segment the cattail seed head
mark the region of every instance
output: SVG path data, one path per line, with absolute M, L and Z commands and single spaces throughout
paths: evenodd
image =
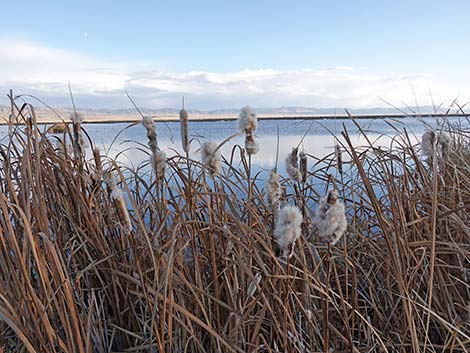
M 287 257 L 291 253 L 291 249 L 295 241 L 300 237 L 301 233 L 301 225 L 303 220 L 301 212 L 298 207 L 289 205 L 283 207 L 280 212 L 279 212 L 274 231 L 274 235 L 277 241 L 279 248 L 283 251 L 283 256 Z
M 302 175 L 299 169 L 298 162 L 298 148 L 293 147 L 292 152 L 286 157 L 285 164 L 286 171 L 289 176 L 293 181 L 297 181 L 298 182 L 302 179 Z
M 308 170 L 307 163 L 307 156 L 302 150 L 299 155 L 300 163 L 300 167 L 301 177 L 302 183 L 306 183 L 308 175 L 308 173 L 307 168 Z
M 343 171 L 343 167 L 342 154 L 341 147 L 339 144 L 335 144 L 335 149 L 336 167 L 337 169 L 339 174 L 342 175 Z
M 238 119 L 239 127 L 241 132 L 245 132 L 246 135 L 245 140 L 245 148 L 246 152 L 250 155 L 256 154 L 259 150 L 259 146 L 254 135 L 255 131 L 258 127 L 258 123 L 257 116 L 249 106 L 244 106 L 239 115 L 239 121 Z
M 203 143 L 201 151 L 202 157 L 202 161 L 204 165 L 208 170 L 210 175 L 213 176 L 219 175 L 221 170 L 221 156 L 220 152 L 217 148 L 217 143 L 210 141 L 208 141 Z
M 132 229 L 131 219 L 130 218 L 126 203 L 122 190 L 117 186 L 117 178 L 113 173 L 109 172 L 105 176 L 105 180 L 110 191 L 110 197 L 114 204 L 117 216 L 125 232 L 129 233 Z
M 258 120 L 256 115 L 250 106 L 246 106 L 241 109 L 241 110 L 238 121 L 240 130 L 242 132 L 248 132 L 246 131 L 253 133 L 258 127 Z
M 428 158 L 432 158 L 434 154 L 434 148 L 436 136 L 435 132 L 433 130 L 429 130 L 424 133 L 422 137 L 421 148 L 421 152 L 424 156 Z
M 158 180 L 162 180 L 164 178 L 165 170 L 167 164 L 167 160 L 166 153 L 162 151 L 159 150 L 154 153 L 151 154 L 150 158 L 150 162 L 153 169 L 156 175 Z
M 334 246 L 347 229 L 347 222 L 344 204 L 338 200 L 338 192 L 335 190 L 330 190 L 326 196 L 320 199 L 318 212 L 314 219 L 314 222 L 318 229 L 320 239 Z
M 246 152 L 250 155 L 257 154 L 255 153 L 259 152 L 259 145 L 256 140 L 254 136 L 250 133 L 249 135 L 247 132 L 245 142 L 245 148 Z
M 187 111 L 183 108 L 184 109 L 181 109 L 179 114 L 180 116 L 181 137 L 182 141 L 182 146 L 183 150 L 187 153 L 189 153 L 190 147 L 189 137 L 188 126 L 188 115 Z
M 265 185 L 265 194 L 264 196 L 265 202 L 268 208 L 276 212 L 279 207 L 280 198 L 281 194 L 281 186 L 279 182 L 279 175 L 275 169 L 272 169 L 269 177 Z
M 142 120 L 141 122 L 142 124 L 145 128 L 147 132 L 147 136 L 149 141 L 148 144 L 152 152 L 154 153 L 158 150 L 156 129 L 153 118 L 149 116 L 145 116 Z

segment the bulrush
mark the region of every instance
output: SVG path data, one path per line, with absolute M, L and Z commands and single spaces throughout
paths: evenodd
M 284 206 L 279 213 L 276 223 L 274 231 L 274 235 L 277 241 L 279 247 L 282 251 L 284 257 L 288 257 L 290 253 L 292 253 L 294 242 L 300 237 L 301 233 L 301 224 L 303 219 L 301 212 L 298 207 L 289 205 Z
M 266 182 L 265 187 L 265 192 L 264 199 L 266 204 L 268 208 L 277 213 L 279 206 L 281 190 L 281 186 L 279 182 L 279 175 L 275 169 L 272 169 L 269 177 Z
M 204 165 L 208 170 L 210 175 L 213 176 L 219 175 L 221 170 L 221 156 L 220 152 L 217 148 L 217 143 L 210 141 L 208 141 L 203 143 L 201 152 L 202 156 L 202 161 Z
M 160 150 L 158 150 L 150 156 L 150 162 L 153 169 L 158 179 L 161 180 L 164 178 L 166 165 L 167 165 L 167 160 L 166 153 Z
M 341 147 L 337 142 L 335 145 L 335 151 L 336 167 L 339 174 L 342 175 L 343 173 L 343 167 L 342 154 Z
M 297 181 L 298 182 L 302 179 L 302 175 L 299 169 L 298 160 L 298 148 L 294 147 L 291 152 L 287 157 L 285 161 L 285 165 L 286 171 L 289 176 L 293 181 Z
M 187 153 L 189 153 L 190 147 L 189 137 L 188 128 L 188 114 L 186 110 L 184 108 L 184 99 L 183 101 L 183 106 L 179 113 L 180 119 L 181 134 L 182 146 L 183 150 Z
M 434 131 L 432 130 L 428 130 L 423 134 L 421 144 L 421 153 L 426 157 L 431 158 L 434 154 L 434 147 L 436 135 Z
M 162 180 L 164 178 L 164 174 L 166 165 L 166 154 L 158 149 L 156 128 L 152 117 L 146 116 L 142 120 L 142 124 L 147 131 L 147 136 L 149 141 L 148 144 L 150 148 L 152 153 L 150 157 L 150 161 L 152 168 L 153 168 L 158 180 Z
M 335 245 L 347 229 L 347 222 L 344 204 L 338 200 L 338 192 L 335 190 L 330 190 L 326 196 L 320 199 L 320 202 L 318 212 L 314 219 L 314 222 L 318 228 L 320 239 L 333 245 Z
M 81 124 L 84 120 L 84 116 L 77 112 L 75 111 L 71 113 L 70 118 L 71 121 L 73 126 L 73 138 L 74 136 L 73 145 L 75 154 L 77 158 L 82 154 L 83 145 L 84 145 L 82 136 L 81 131 Z
M 142 120 L 142 124 L 145 128 L 147 131 L 147 136 L 149 141 L 148 144 L 153 154 L 156 152 L 158 147 L 157 142 L 157 137 L 155 125 L 152 117 L 148 116 L 145 116 Z
M 128 233 L 132 230 L 132 226 L 130 217 L 128 211 L 124 196 L 122 190 L 117 186 L 116 177 L 110 172 L 108 172 L 105 177 L 106 182 L 109 190 L 110 190 L 110 197 L 114 204 L 119 221 L 122 226 L 124 231 Z
M 241 132 L 245 132 L 245 149 L 249 155 L 256 154 L 259 150 L 259 146 L 254 135 L 255 132 L 258 127 L 258 122 L 257 117 L 250 106 L 246 106 L 242 108 L 242 109 L 239 115 L 239 121 L 238 119 L 239 127 Z
M 437 134 L 432 130 L 428 130 L 422 135 L 421 147 L 421 151 L 424 156 L 428 158 L 432 158 L 434 154 L 439 152 L 439 148 L 436 152 L 435 149 L 440 147 L 440 156 L 443 160 L 447 160 L 449 147 L 451 141 L 450 137 L 446 132 L 442 131 Z
M 307 156 L 303 151 L 299 153 L 300 163 L 300 167 L 301 177 L 302 183 L 306 183 L 308 175 L 307 169 Z

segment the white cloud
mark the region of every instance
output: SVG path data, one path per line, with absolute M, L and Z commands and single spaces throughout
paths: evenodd
M 16 93 L 29 93 L 48 100 L 51 104 L 68 105 L 67 81 L 71 82 L 77 100 L 83 107 L 112 108 L 129 106 L 123 90 L 128 90 L 142 107 L 175 107 L 179 105 L 181 95 L 187 96 L 192 108 L 204 109 L 237 107 L 246 104 L 267 107 L 285 106 L 344 107 L 358 108 L 384 106 L 380 98 L 401 107 L 403 101 L 414 106 L 413 86 L 418 104 L 431 104 L 429 89 L 436 102 L 449 101 L 458 96 L 463 100 L 470 98 L 470 83 L 448 82 L 444 78 L 424 73 L 393 74 L 372 72 L 366 68 L 339 67 L 324 69 L 304 69 L 280 70 L 265 68 L 222 73 L 201 71 L 173 72 L 159 69 L 150 63 L 120 63 L 74 52 L 42 46 L 29 41 L 0 38 L 0 45 L 3 49 L 0 58 L 0 90 L 15 89 Z

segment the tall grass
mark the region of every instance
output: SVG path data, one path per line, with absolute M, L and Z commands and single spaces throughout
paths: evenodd
M 11 352 L 337 352 L 470 352 L 470 162 L 469 131 L 459 126 L 444 125 L 453 142 L 444 159 L 423 160 L 410 135 L 398 133 L 391 148 L 378 147 L 371 142 L 363 148 L 354 148 L 347 131 L 343 131 L 341 171 L 337 173 L 337 151 L 320 160 L 306 153 L 310 169 L 303 185 L 280 176 L 281 189 L 288 188 L 281 204 L 296 204 L 303 209 L 302 233 L 288 258 L 280 255 L 273 232 L 277 210 L 263 202 L 263 173 L 252 175 L 244 148 L 235 145 L 231 156 L 224 156 L 221 174 L 210 175 L 205 165 L 184 155 L 169 156 L 163 181 L 142 166 L 130 169 L 101 154 L 89 140 L 93 158 L 76 158 L 76 149 L 56 148 L 74 139 L 68 132 L 59 138 L 43 134 L 35 121 L 33 107 L 14 108 L 17 120 L 27 123 L 22 127 L 14 126 L 12 136 L 0 148 L 0 346 Z M 348 231 L 334 247 L 321 243 L 313 221 L 313 209 L 323 195 L 312 184 L 320 182 L 338 189 L 348 214 Z M 116 193 L 122 193 L 129 209 L 130 227 L 116 204 Z M 115 173 L 112 187 L 103 182 L 103 174 Z M 234 168 L 240 158 L 242 169 Z

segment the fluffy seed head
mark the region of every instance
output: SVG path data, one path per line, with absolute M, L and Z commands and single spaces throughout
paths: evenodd
M 155 128 L 154 121 L 152 117 L 150 116 L 145 116 L 142 120 L 141 122 L 144 127 L 148 130 L 154 130 Z
M 314 219 L 314 222 L 318 229 L 320 239 L 333 245 L 335 245 L 347 229 L 347 222 L 344 204 L 338 200 L 338 194 L 336 190 L 330 190 L 327 195 L 320 200 L 318 212 Z
M 166 153 L 160 150 L 153 153 L 150 157 L 150 162 L 152 167 L 156 174 L 158 179 L 163 179 L 167 162 L 167 160 Z
M 283 256 L 288 256 L 295 241 L 300 237 L 301 233 L 301 224 L 303 220 L 301 212 L 298 207 L 289 205 L 283 207 L 279 213 L 276 223 L 274 231 L 274 235 L 280 248 L 283 252 Z
M 257 154 L 255 153 L 259 152 L 259 145 L 253 135 L 247 133 L 245 141 L 245 148 L 246 152 L 250 155 Z
M 190 149 L 189 135 L 188 128 L 188 114 L 186 110 L 185 109 L 181 109 L 179 114 L 180 116 L 181 137 L 182 141 L 182 147 L 185 152 L 188 153 Z
M 220 174 L 221 168 L 221 157 L 220 150 L 217 150 L 217 144 L 212 141 L 208 141 L 203 143 L 201 151 L 203 164 L 206 166 L 211 176 L 215 176 Z
M 272 210 L 276 210 L 279 206 L 280 197 L 281 191 L 281 187 L 279 181 L 279 175 L 274 168 L 272 169 L 269 177 L 265 185 L 265 193 L 264 197 L 266 205 Z
M 71 120 L 73 124 L 79 124 L 83 122 L 84 121 L 84 117 L 83 114 L 76 112 L 72 112 L 70 115 L 70 120 Z
M 256 114 L 254 112 L 250 106 L 246 106 L 241 109 L 241 111 L 239 115 L 239 120 L 238 120 L 240 131 L 245 132 L 254 132 L 258 127 L 258 122 Z
M 434 154 L 434 145 L 436 137 L 436 133 L 432 130 L 428 130 L 423 134 L 422 138 L 421 147 L 421 151 L 424 156 L 429 158 L 433 156 Z
M 301 180 L 302 176 L 300 169 L 299 171 L 298 160 L 298 149 L 294 147 L 291 152 L 287 157 L 285 161 L 285 165 L 286 171 L 289 176 L 293 181 L 297 181 L 298 182 Z

